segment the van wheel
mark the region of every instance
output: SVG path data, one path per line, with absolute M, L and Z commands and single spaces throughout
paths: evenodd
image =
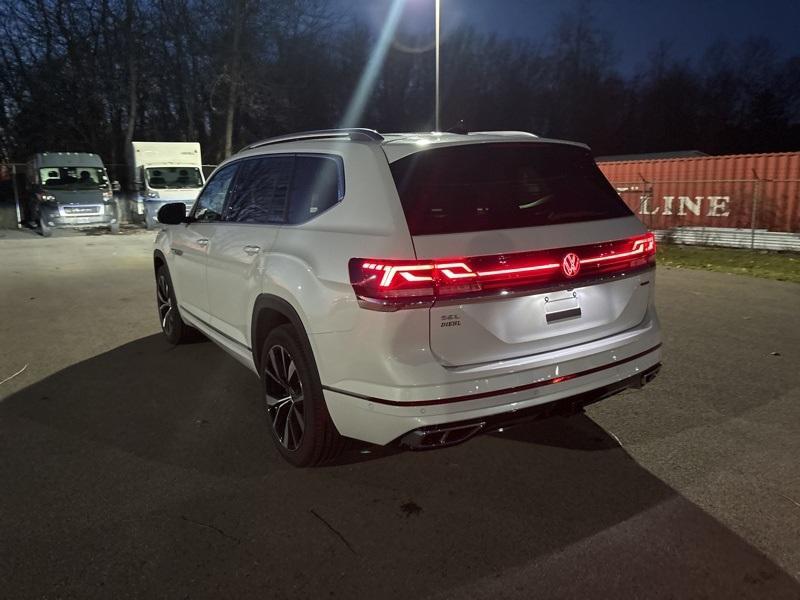
M 344 440 L 337 431 L 327 410 L 318 373 L 306 354 L 293 326 L 283 325 L 271 330 L 263 344 L 260 361 L 260 372 L 272 439 L 281 455 L 294 466 L 303 467 L 319 465 L 331 461 L 340 454 L 344 446 Z
M 39 232 L 42 237 L 50 237 L 52 234 L 52 228 L 48 226 L 43 217 L 40 216 L 38 224 L 39 224 Z
M 161 265 L 156 272 L 156 295 L 159 321 L 164 335 L 171 344 L 176 345 L 190 341 L 193 337 L 194 330 L 184 323 L 180 315 L 169 272 L 166 266 Z

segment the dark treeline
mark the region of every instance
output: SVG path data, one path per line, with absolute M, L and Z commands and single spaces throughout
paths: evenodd
M 124 148 L 131 139 L 201 141 L 206 162 L 215 162 L 250 141 L 282 132 L 340 126 L 374 48 L 377 34 L 356 18 L 339 15 L 323 0 L 0 0 L 0 159 L 21 160 L 32 152 L 46 150 L 95 151 L 108 163 L 124 162 Z M 470 129 L 525 129 L 543 135 L 587 141 L 598 155 L 696 148 L 711 153 L 800 150 L 800 57 L 781 58 L 767 39 L 752 39 L 740 44 L 718 41 L 692 61 L 675 60 L 663 44 L 649 56 L 644 70 L 624 78 L 617 69 L 612 38 L 596 28 L 585 3 L 565 13 L 549 38 L 538 43 L 483 34 L 467 28 L 448 33 L 442 45 L 443 129 L 463 120 Z M 430 37 L 398 36 L 388 52 L 357 124 L 384 130 L 432 130 L 434 63 Z

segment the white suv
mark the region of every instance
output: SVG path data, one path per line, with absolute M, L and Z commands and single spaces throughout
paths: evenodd
M 187 218 L 182 204 L 165 205 L 158 218 L 166 226 L 156 238 L 154 255 L 159 315 L 164 333 L 173 344 L 183 341 L 196 328 L 261 377 L 273 440 L 284 457 L 298 467 L 329 461 L 340 452 L 345 437 L 383 445 L 395 442 L 417 450 L 462 442 L 475 434 L 555 412 L 575 412 L 587 404 L 649 381 L 660 368 L 661 336 L 654 304 L 655 240 L 600 173 L 587 146 L 515 132 L 384 134 L 364 129 L 316 131 L 256 142 L 215 169 Z

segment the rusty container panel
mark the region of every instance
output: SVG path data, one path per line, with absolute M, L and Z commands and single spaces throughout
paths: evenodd
M 800 232 L 800 152 L 788 153 L 738 155 L 599 163 L 600 168 L 634 212 L 652 229 L 669 229 L 682 226 L 701 227 L 749 228 L 766 229 L 771 231 Z

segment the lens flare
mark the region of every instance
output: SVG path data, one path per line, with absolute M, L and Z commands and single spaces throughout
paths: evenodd
M 348 106 L 341 124 L 342 128 L 356 127 L 362 117 L 367 103 L 372 93 L 401 18 L 406 0 L 393 0 L 393 1 L 380 35 Z

